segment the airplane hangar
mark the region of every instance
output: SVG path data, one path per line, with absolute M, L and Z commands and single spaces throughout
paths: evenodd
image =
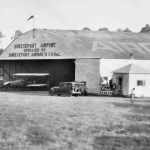
M 115 70 L 124 65 L 128 64 L 132 60 L 137 61 L 142 60 L 146 62 L 147 66 L 150 65 L 150 35 L 143 33 L 129 33 L 121 32 L 99 31 L 72 30 L 60 30 L 38 29 L 33 29 L 18 36 L 8 45 L 0 57 L 0 80 L 6 81 L 11 80 L 13 73 L 49 73 L 51 77 L 51 86 L 58 85 L 59 82 L 76 81 L 86 81 L 87 85 L 88 92 L 93 93 L 98 93 L 100 89 L 101 78 L 104 76 L 108 76 L 109 79 L 113 72 L 112 68 Z M 124 61 L 126 63 L 121 63 Z

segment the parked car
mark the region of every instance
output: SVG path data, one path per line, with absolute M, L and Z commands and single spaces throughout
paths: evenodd
M 49 93 L 51 95 L 55 95 L 62 96 L 60 95 L 73 96 L 86 95 L 87 93 L 86 86 L 86 82 L 61 82 L 60 81 L 59 86 L 57 86 L 50 88 Z

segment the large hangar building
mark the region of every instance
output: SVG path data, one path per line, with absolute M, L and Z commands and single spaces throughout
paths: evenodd
M 106 77 L 109 79 L 115 74 L 115 70 L 125 66 L 134 62 L 141 67 L 145 68 L 146 70 L 150 70 L 150 37 L 149 33 L 129 33 L 121 32 L 99 31 L 72 30 L 59 30 L 37 29 L 33 29 L 15 38 L 8 46 L 0 56 L 0 79 L 6 81 L 11 80 L 13 73 L 50 73 L 52 80 L 51 86 L 58 85 L 59 82 L 64 81 L 86 81 L 87 83 L 88 92 L 93 93 L 98 93 L 100 90 L 101 77 Z M 123 95 L 129 95 L 129 90 L 133 87 L 128 85 L 130 84 L 123 85 L 124 81 L 124 76 L 119 76 L 122 88 L 125 86 L 125 90 L 123 90 Z M 141 78 L 136 80 L 135 82 L 145 80 L 144 74 Z

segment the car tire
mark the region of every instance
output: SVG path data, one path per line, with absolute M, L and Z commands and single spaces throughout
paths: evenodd
M 54 92 L 55 91 L 51 90 L 49 91 L 49 95 L 54 96 Z

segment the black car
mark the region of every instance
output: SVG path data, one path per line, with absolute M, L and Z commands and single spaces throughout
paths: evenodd
M 62 96 L 60 95 L 73 96 L 86 95 L 87 93 L 86 86 L 86 82 L 62 82 L 58 84 L 60 85 L 58 86 L 57 86 L 50 88 L 49 93 L 51 95 L 55 95 Z

